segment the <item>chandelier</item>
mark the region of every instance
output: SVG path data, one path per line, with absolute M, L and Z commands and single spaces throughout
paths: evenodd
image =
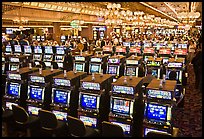
M 196 19 L 200 17 L 200 13 L 198 12 L 182 12 L 177 14 L 179 15 L 177 16 L 180 21 L 184 23 L 193 23 L 197 20 Z

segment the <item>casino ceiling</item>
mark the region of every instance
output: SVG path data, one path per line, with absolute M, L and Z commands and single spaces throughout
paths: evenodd
M 194 25 L 196 21 L 201 22 L 202 16 L 202 2 L 119 2 L 115 3 L 105 2 L 2 2 L 2 26 L 11 25 L 15 25 L 16 18 L 21 18 L 21 20 L 26 19 L 28 24 L 34 22 L 41 22 L 49 24 L 49 23 L 56 22 L 70 23 L 74 19 L 82 20 L 83 18 L 85 25 L 86 23 L 99 24 L 105 24 L 105 21 L 103 17 L 103 13 L 105 14 L 107 10 L 114 10 L 114 5 L 120 4 L 119 11 L 130 11 L 134 14 L 134 13 L 143 12 L 144 15 L 153 15 L 153 17 L 157 17 L 167 20 L 185 24 L 190 22 L 188 20 L 184 21 L 180 16 L 188 15 L 192 14 L 199 12 L 200 13 L 199 17 L 195 19 L 192 23 Z M 112 7 L 107 7 L 112 4 Z

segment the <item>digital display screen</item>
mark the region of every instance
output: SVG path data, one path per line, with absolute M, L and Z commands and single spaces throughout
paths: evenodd
M 51 67 L 51 62 L 46 62 L 48 61 L 44 62 L 45 66 L 47 67 Z
M 34 53 L 38 53 L 42 54 L 42 50 L 41 46 L 35 46 L 34 49 Z
M 5 52 L 10 53 L 12 52 L 12 49 L 10 45 L 7 45 L 5 51 Z
M 82 82 L 82 85 L 81 85 L 83 89 L 97 90 L 100 90 L 100 84 L 99 83 L 87 82 Z
M 97 120 L 96 118 L 85 116 L 80 115 L 79 118 L 82 122 L 83 120 L 84 125 L 91 127 L 96 128 Z
M 67 38 L 65 36 L 61 36 L 61 40 L 65 40 Z
M 154 53 L 154 49 L 152 48 L 144 48 L 144 53 Z
M 39 55 L 35 54 L 34 56 L 33 54 L 33 59 L 36 60 L 41 60 L 41 55 Z
M 13 64 L 11 65 L 10 66 L 10 71 L 13 71 L 19 69 L 19 65 Z
M 130 115 L 130 111 L 131 107 L 130 109 L 131 105 L 131 101 L 123 99 L 113 98 L 112 97 L 111 107 L 112 105 L 111 109 L 112 113 L 114 113 L 124 115 Z
M 6 108 L 10 110 L 12 110 L 12 105 L 14 105 L 18 106 L 18 104 L 6 101 Z
M 127 94 L 134 95 L 134 88 L 132 87 L 123 86 L 113 85 L 113 92 L 119 94 Z
M 108 74 L 117 74 L 117 68 L 119 67 L 115 66 L 108 66 Z
M 45 78 L 44 77 L 36 76 L 30 76 L 30 81 L 32 82 L 41 83 L 45 83 Z
M 10 61 L 13 62 L 20 62 L 19 58 L 17 57 L 10 57 Z
M 69 92 L 62 90 L 54 90 L 53 94 L 54 92 L 53 99 L 53 103 L 59 104 L 68 105 L 69 101 L 69 96 L 70 98 Z
M 155 98 L 162 99 L 171 100 L 172 98 L 172 96 L 171 92 L 158 90 L 148 90 L 147 95 L 148 98 Z
M 18 97 L 20 97 L 20 84 L 16 83 L 11 83 L 9 84 L 8 85 L 8 89 L 7 94 L 11 96 Z
M 187 48 L 187 44 L 178 44 L 178 48 Z
M 152 76 L 153 76 L 157 78 L 158 76 L 158 69 L 152 69 Z
M 38 116 L 39 111 L 41 108 L 36 107 L 32 106 L 28 106 L 28 112 L 31 116 L 32 115 Z
M 67 121 L 67 116 L 69 115 L 65 112 L 53 110 L 52 113 L 55 114 L 56 118 L 59 120 L 63 121 Z
M 91 60 L 91 62 L 102 62 L 102 58 L 92 57 Z
M 14 48 L 15 52 L 20 53 L 22 52 L 21 47 L 20 45 L 14 45 Z
M 94 64 L 90 64 L 90 73 L 99 73 L 100 67 L 100 65 Z
M 27 45 L 24 45 L 24 53 L 28 53 L 31 54 L 32 52 L 31 46 Z
M 45 53 L 48 54 L 53 54 L 53 51 L 52 46 L 45 46 Z
M 112 46 L 103 46 L 103 51 L 106 52 L 112 52 Z
M 57 63 L 58 67 L 59 68 L 63 68 L 63 63 Z
M 130 47 L 130 48 L 129 52 L 132 53 L 137 53 L 141 54 L 141 50 L 140 49 L 142 48 L 138 47 Z
M 179 80 L 179 71 L 176 71 L 176 80 Z M 169 75 L 171 72 L 171 71 L 170 69 L 167 73 L 167 74 L 166 78 L 169 79 Z
M 166 57 L 163 57 L 163 64 L 168 63 L 168 59 L 170 58 Z
M 108 59 L 108 63 L 119 64 L 120 63 L 120 59 Z
M 110 123 L 115 124 L 121 126 L 123 130 L 124 134 L 130 134 L 131 125 L 130 127 L 130 125 L 119 122 L 112 122 Z
M 29 96 L 30 94 L 30 99 L 37 100 L 38 100 L 42 101 L 44 96 L 44 92 L 43 88 L 30 86 L 30 92 Z
M 126 60 L 126 64 L 133 65 L 138 65 L 139 62 L 136 60 Z
M 75 56 L 75 61 L 85 61 L 85 57 L 81 56 Z
M 153 131 L 159 133 L 165 133 L 166 135 L 167 132 L 160 130 L 149 128 L 145 128 L 144 131 L 144 137 L 146 137 L 148 132 Z
M 132 43 L 133 47 L 135 44 L 136 43 L 124 42 L 123 42 L 123 46 L 125 46 L 130 47 Z
M 144 43 L 144 47 L 151 47 L 151 43 Z
M 134 67 L 127 67 L 126 70 L 126 75 L 128 76 L 133 75 L 131 76 L 136 76 L 136 68 Z
M 56 54 L 64 55 L 65 53 L 64 47 L 57 47 L 56 50 Z
M 54 80 L 54 84 L 60 86 L 71 86 L 70 80 L 64 79 L 58 78 L 60 79 L 57 78 L 55 79 Z
M 172 68 L 182 68 L 182 63 L 168 63 L 167 67 Z
M 64 57 L 60 55 L 56 55 L 55 57 L 55 61 L 61 61 L 62 63 L 63 58 Z
M 79 63 L 75 63 L 75 70 L 81 72 L 83 72 L 83 64 Z
M 43 61 L 52 61 L 52 55 L 44 55 Z
M 167 106 L 159 105 L 160 104 L 147 103 L 146 110 L 146 116 L 148 120 L 149 120 L 153 119 L 151 120 L 162 121 L 166 121 L 167 119 Z
M 98 100 L 99 102 L 98 98 L 100 98 L 94 95 L 86 94 L 81 94 L 80 98 L 81 96 L 80 100 L 80 104 L 83 109 L 97 109 L 98 108 L 97 104 L 98 105 L 97 103 L 99 103 Z

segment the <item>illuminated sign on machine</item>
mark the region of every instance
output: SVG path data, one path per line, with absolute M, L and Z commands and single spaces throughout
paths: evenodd
M 116 51 L 117 53 L 122 52 L 126 53 L 126 47 L 124 47 L 118 46 L 117 48 L 116 46 Z
M 79 118 L 82 122 L 83 120 L 84 125 L 95 128 L 97 123 L 97 119 L 92 117 L 84 116 L 80 115 Z
M 111 52 L 112 50 L 112 46 L 103 46 L 103 51 L 108 52 L 106 51 Z
M 85 57 L 81 56 L 75 56 L 75 61 L 85 61 Z
M 102 58 L 101 58 L 93 57 L 95 58 L 91 58 L 91 62 L 102 62 Z
M 136 60 L 126 60 L 126 64 L 133 65 L 138 65 L 139 62 Z
M 60 86 L 71 86 L 70 80 L 60 79 L 62 78 L 58 79 L 54 79 L 54 84 Z
M 154 53 L 154 49 L 152 48 L 144 48 L 144 53 Z
M 174 62 L 176 63 L 168 63 L 167 67 L 172 68 L 182 68 L 182 63 L 178 63 Z
M 64 55 L 65 54 L 64 47 L 57 47 L 56 50 L 56 54 L 59 54 Z
M 147 95 L 148 98 L 155 98 L 162 99 L 171 100 L 172 99 L 172 95 L 171 92 L 167 91 L 155 90 L 148 90 Z
M 108 63 L 117 64 L 119 64 L 120 63 L 120 59 L 108 59 Z
M 120 94 L 127 94 L 134 95 L 134 88 L 132 87 L 123 86 L 113 85 L 113 93 Z
M 129 52 L 132 53 L 139 53 L 140 55 L 141 51 L 140 49 L 142 48 L 139 47 L 130 47 L 130 48 Z
M 159 52 L 159 54 L 171 54 L 171 50 L 169 49 L 160 49 Z
M 41 83 L 45 83 L 45 81 L 44 77 L 36 76 L 30 76 L 30 81 L 32 82 Z
M 20 62 L 19 58 L 11 57 L 10 58 L 10 62 L 17 62 L 15 63 Z
M 11 81 L 12 79 L 15 80 L 21 80 L 21 75 L 20 74 L 16 74 L 10 73 L 9 72 L 8 77 Z
M 82 87 L 83 89 L 96 90 L 100 90 L 100 84 L 98 83 L 86 82 L 82 82 L 81 88 Z
M 175 49 L 174 55 L 187 55 L 187 49 Z

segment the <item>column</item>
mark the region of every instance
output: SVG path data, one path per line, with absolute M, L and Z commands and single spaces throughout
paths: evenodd
M 53 22 L 53 37 L 54 41 L 55 41 L 59 42 L 57 43 L 60 44 L 61 30 L 60 27 L 60 23 L 58 22 Z
M 93 33 L 92 24 L 88 24 L 88 26 L 87 24 L 88 28 L 86 27 L 87 28 L 82 28 L 81 35 L 81 37 L 85 37 L 89 39 L 87 40 L 93 40 Z

